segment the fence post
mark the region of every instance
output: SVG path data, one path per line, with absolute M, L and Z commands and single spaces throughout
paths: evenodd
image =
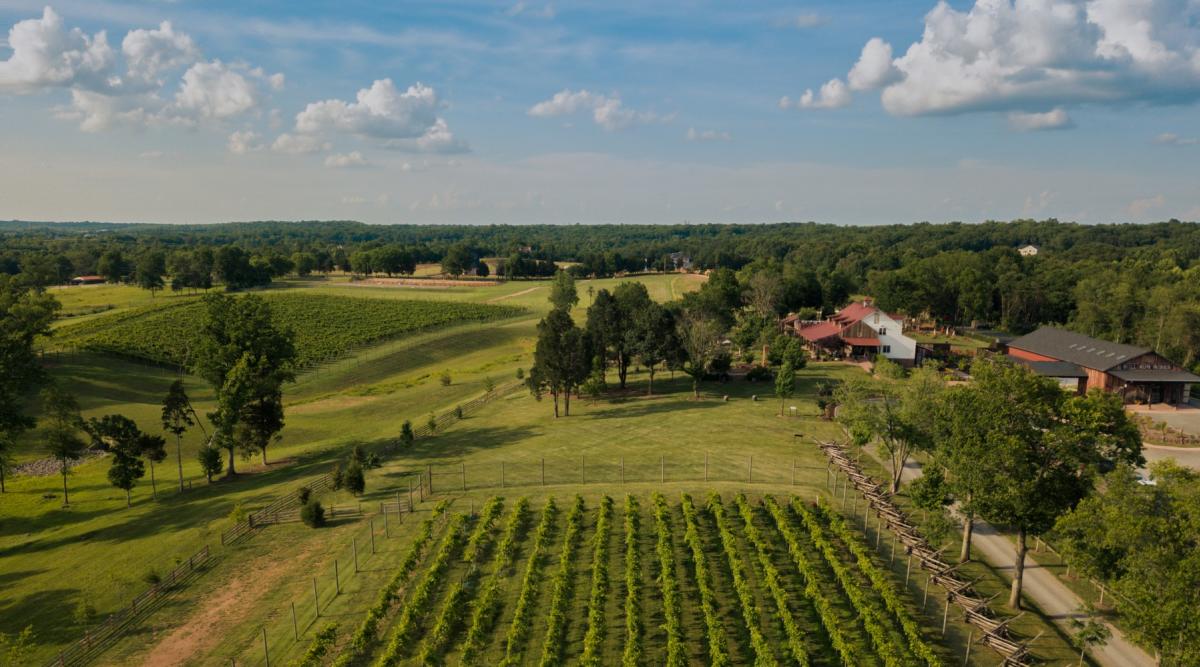
M 541 484 L 544 488 L 545 484 L 545 462 L 544 457 L 541 460 Z
M 390 533 L 388 520 L 388 516 L 384 505 L 381 501 L 381 512 L 383 516 L 383 520 L 385 531 L 385 538 L 390 538 Z M 398 504 L 398 513 L 399 511 L 399 502 Z
M 427 464 L 428 486 L 429 495 L 432 496 L 434 492 L 433 487 L 432 480 L 433 482 L 431 464 Z
M 319 600 L 317 580 L 315 576 L 312 581 L 313 581 L 314 605 L 315 609 L 315 617 L 319 618 Z
M 335 595 L 340 595 L 340 578 L 338 564 L 338 562 L 335 558 L 334 562 L 335 576 Z
M 748 462 L 748 483 L 753 483 L 753 458 L 754 457 L 750 456 Z
M 707 451 L 705 452 L 704 467 L 704 481 L 707 483 L 709 480 L 709 455 Z
M 586 484 L 586 456 L 581 454 L 581 465 L 582 483 Z
M 660 456 L 660 483 L 665 483 L 665 456 Z
M 291 613 L 293 624 L 295 642 L 296 640 L 298 643 L 298 626 L 296 613 L 295 608 L 295 604 L 293 601 L 291 604 Z
M 410 514 L 414 508 L 413 501 L 412 492 L 411 477 L 408 481 L 408 502 Z M 397 496 L 398 505 L 399 507 L 399 496 Z
M 262 629 L 262 636 L 263 642 L 264 656 L 266 667 L 270 667 L 270 663 L 268 647 L 267 640 L 267 634 L 265 626 Z
M 374 554 L 376 553 L 375 538 L 374 523 L 374 519 L 372 519 L 370 527 L 371 545 L 371 553 Z
M 465 462 L 461 462 L 460 465 L 461 465 L 462 487 L 463 492 L 466 492 L 467 489 L 465 473 Z
M 357 552 L 357 539 L 355 536 L 352 540 L 352 548 L 354 571 L 356 573 L 360 572 L 359 571 Z
M 625 482 L 623 456 L 621 456 L 619 461 L 620 477 L 620 483 L 623 485 Z
M 505 465 L 503 459 L 501 462 L 501 483 L 502 489 L 506 487 L 505 480 Z

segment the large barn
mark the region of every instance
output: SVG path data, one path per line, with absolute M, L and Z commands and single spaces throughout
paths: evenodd
M 1008 343 L 1008 355 L 1041 375 L 1058 378 L 1065 382 L 1077 382 L 1078 389 L 1082 392 L 1094 387 L 1121 394 L 1126 403 L 1153 403 L 1182 404 L 1187 402 L 1191 384 L 1200 382 L 1200 377 L 1159 355 L 1149 348 L 1109 342 L 1054 327 L 1043 327 Z

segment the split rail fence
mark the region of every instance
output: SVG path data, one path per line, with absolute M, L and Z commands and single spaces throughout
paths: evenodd
M 841 445 L 833 442 L 817 443 L 830 462 L 835 496 L 839 479 L 842 479 L 843 502 L 851 484 L 866 500 L 869 509 L 874 512 L 880 524 L 889 529 L 911 557 L 915 557 L 922 568 L 928 572 L 931 581 L 937 584 L 947 593 L 947 608 L 951 602 L 962 609 L 966 622 L 983 632 L 977 640 L 1003 656 L 1003 667 L 1027 667 L 1034 661 L 1028 646 L 1041 635 L 1029 640 L 1019 637 L 1008 626 L 1017 616 L 1002 620 L 988 607 L 989 599 L 983 599 L 971 588 L 975 582 L 966 579 L 956 572 L 958 566 L 946 563 L 941 557 L 941 552 L 932 548 L 914 525 L 892 501 L 884 486 L 863 472 L 856 462 L 851 459 Z

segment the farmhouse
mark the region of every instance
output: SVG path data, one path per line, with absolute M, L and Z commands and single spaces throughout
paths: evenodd
M 1038 255 L 1039 251 L 1038 247 L 1033 245 L 1025 245 L 1018 249 L 1018 253 L 1023 256 L 1034 256 Z
M 869 298 L 849 305 L 823 321 L 804 321 L 791 314 L 780 323 L 784 332 L 803 338 L 807 349 L 815 355 L 854 359 L 871 359 L 880 354 L 905 366 L 913 366 L 917 361 L 917 342 L 902 333 L 904 320 L 901 316 L 889 314 L 873 305 Z
M 1043 327 L 1008 343 L 1008 357 L 1027 366 L 1040 375 L 1058 378 L 1066 384 L 1074 384 L 1080 393 L 1095 387 L 1120 394 L 1125 402 L 1181 404 L 1187 402 L 1191 383 L 1200 383 L 1200 378 L 1154 352 L 1150 348 L 1114 343 L 1053 327 Z

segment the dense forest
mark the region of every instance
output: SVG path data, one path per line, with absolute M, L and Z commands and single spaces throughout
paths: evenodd
M 218 283 L 236 289 L 265 284 L 280 276 L 339 270 L 363 274 L 407 274 L 421 262 L 441 262 L 447 273 L 484 272 L 483 257 L 504 258 L 501 277 L 522 278 L 552 275 L 555 262 L 572 262 L 571 273 L 582 276 L 674 269 L 689 262 L 693 270 L 731 269 L 745 291 L 758 273 L 772 276 L 781 293 L 775 301 L 780 312 L 814 308 L 829 313 L 855 294 L 871 294 L 885 308 L 913 315 L 926 314 L 945 324 L 977 324 L 1020 334 L 1046 322 L 1066 325 L 1090 335 L 1149 346 L 1191 367 L 1200 357 L 1200 224 L 1173 221 L 1144 225 L 1082 225 L 1055 220 L 930 224 L 853 227 L 804 223 L 753 225 L 538 225 L 534 226 L 370 225 L 350 221 L 306 222 L 255 222 L 203 225 L 0 222 L 0 272 L 23 275 L 41 285 L 65 282 L 73 275 L 97 273 L 111 279 L 135 282 L 148 288 L 207 289 Z M 1036 256 L 1021 256 L 1016 250 L 1029 243 L 1040 249 Z

